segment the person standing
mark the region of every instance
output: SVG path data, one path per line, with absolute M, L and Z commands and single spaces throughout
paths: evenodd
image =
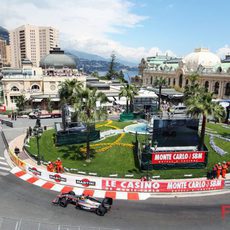
M 60 158 L 57 158 L 56 162 L 55 160 L 56 172 L 59 173 L 63 172 L 62 160 L 61 162 Z
M 217 168 L 217 178 L 218 180 L 221 174 L 222 168 L 222 167 L 220 162 L 219 161 Z
M 227 165 L 225 161 L 223 161 L 222 168 L 222 178 L 225 178 L 226 177 L 227 169 Z
M 212 171 L 212 179 L 216 179 L 217 175 L 217 164 L 215 164 Z
M 47 171 L 50 172 L 54 172 L 54 166 L 52 162 L 50 160 L 47 165 Z

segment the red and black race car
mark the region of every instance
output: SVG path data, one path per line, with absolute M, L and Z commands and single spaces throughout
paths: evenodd
M 58 195 L 57 196 L 52 202 L 52 203 L 56 205 L 60 205 L 62 207 L 67 207 L 68 204 L 72 204 L 76 206 L 76 208 L 93 212 L 100 216 L 104 216 L 106 212 L 107 212 L 110 210 L 113 203 L 113 199 L 108 197 L 105 198 L 101 201 L 89 196 L 80 195 L 76 195 L 73 191 L 71 191 L 67 193 L 62 193 Z

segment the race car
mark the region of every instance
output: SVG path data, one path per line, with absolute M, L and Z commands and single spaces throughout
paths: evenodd
M 77 195 L 72 191 L 71 191 L 67 193 L 62 193 L 58 195 L 57 196 L 52 202 L 52 203 L 56 205 L 60 205 L 62 207 L 67 207 L 68 204 L 72 204 L 75 205 L 76 208 L 93 212 L 100 216 L 104 216 L 106 212 L 107 212 L 110 210 L 113 203 L 113 199 L 109 197 L 104 198 L 102 201 L 96 199 L 92 197 L 83 195 Z

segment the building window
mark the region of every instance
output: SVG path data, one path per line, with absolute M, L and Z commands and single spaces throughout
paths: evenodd
M 169 79 L 168 77 L 168 85 L 170 85 L 171 81 L 170 77 Z
M 183 79 L 183 75 L 181 74 L 180 73 L 179 80 L 179 87 L 182 88 Z
M 19 91 L 19 88 L 15 86 L 14 85 L 11 89 L 11 91 L 15 91 L 13 92 L 18 91 Z
M 219 92 L 219 82 L 216 82 L 214 86 L 214 94 L 218 94 Z
M 209 83 L 210 82 L 206 81 L 204 86 L 207 93 L 209 87 Z
M 152 85 L 153 83 L 153 77 L 151 76 L 150 84 Z
M 186 85 L 188 85 L 189 81 L 190 80 L 186 79 Z
M 31 90 L 32 91 L 39 91 L 40 90 L 40 86 L 35 84 L 36 85 L 32 85 Z
M 175 86 L 176 82 L 175 77 L 173 80 L 173 86 Z
M 225 89 L 225 96 L 230 96 L 230 83 L 227 83 Z

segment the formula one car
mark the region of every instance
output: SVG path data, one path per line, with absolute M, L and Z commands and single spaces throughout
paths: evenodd
M 62 207 L 67 207 L 68 204 L 72 204 L 76 206 L 76 208 L 93 212 L 100 216 L 104 216 L 106 212 L 108 212 L 111 208 L 113 201 L 113 199 L 108 197 L 105 198 L 101 201 L 89 196 L 80 195 L 76 195 L 73 191 L 71 191 L 67 193 L 62 193 L 58 195 L 57 196 L 52 202 L 52 203 L 56 205 L 60 205 Z

